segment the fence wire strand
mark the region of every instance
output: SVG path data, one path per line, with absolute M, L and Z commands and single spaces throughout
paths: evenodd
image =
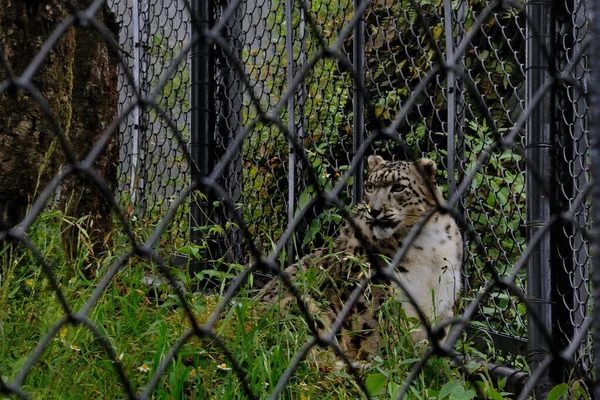
M 525 399 L 545 380 L 553 363 L 559 362 L 577 369 L 583 356 L 585 366 L 593 361 L 589 330 L 593 327 L 598 343 L 597 318 L 591 311 L 591 288 L 587 271 L 591 258 L 590 209 L 598 198 L 597 185 L 589 183 L 587 138 L 588 120 L 587 55 L 599 32 L 583 32 L 585 2 L 565 5 L 575 25 L 575 40 L 565 32 L 563 39 L 577 42 L 575 48 L 564 49 L 558 70 L 525 100 L 521 90 L 527 72 L 524 67 L 502 59 L 487 33 L 495 25 L 516 23 L 515 36 L 502 42 L 516 55 L 522 51 L 524 24 L 538 37 L 536 22 L 530 19 L 519 1 L 493 1 L 467 16 L 474 19 L 468 29 L 464 28 L 466 17 L 456 22 L 456 46 L 450 52 L 441 45 L 438 18 L 443 5 L 409 0 L 410 10 L 402 15 L 411 23 L 412 38 L 398 31 L 381 10 L 389 1 L 362 1 L 356 10 L 339 8 L 347 14 L 334 32 L 325 32 L 322 13 L 304 0 L 294 2 L 305 25 L 288 27 L 306 43 L 294 61 L 293 80 L 286 82 L 284 69 L 274 68 L 266 58 L 263 66 L 286 84 L 269 88 L 249 64 L 252 56 L 243 53 L 228 31 L 252 31 L 238 19 L 240 12 L 265 12 L 262 7 L 246 11 L 248 3 L 236 0 L 222 6 L 208 31 L 192 15 L 194 8 L 190 1 L 177 1 L 163 9 L 172 27 L 177 25 L 169 12 L 184 14 L 170 42 L 164 27 L 151 34 L 143 30 L 146 40 L 159 43 L 144 54 L 145 82 L 132 69 L 125 50 L 96 16 L 109 2 L 115 10 L 126 6 L 118 1 L 94 0 L 86 9 L 78 9 L 73 0 L 70 14 L 56 27 L 20 77 L 11 70 L 4 49 L 0 47 L 5 80 L 0 83 L 0 97 L 24 93 L 33 98 L 51 124 L 66 162 L 36 197 L 25 217 L 14 227 L 0 227 L 0 244 L 10 242 L 31 252 L 65 315 L 47 330 L 12 380 L 1 370 L 0 392 L 25 399 L 35 396 L 24 389 L 25 382 L 54 338 L 68 325 L 85 327 L 102 347 L 129 398 L 150 399 L 182 347 L 193 338 L 209 339 L 222 351 L 248 398 L 260 398 L 251 387 L 248 373 L 238 355 L 217 332 L 216 327 L 226 309 L 254 273 L 267 271 L 295 296 L 312 336 L 302 344 L 270 394 L 270 398 L 279 398 L 312 348 L 330 348 L 344 364 L 365 397 L 371 397 L 362 373 L 345 354 L 335 338 L 358 299 L 376 276 L 405 289 L 406 284 L 393 273 L 434 212 L 451 213 L 467 239 L 466 292 L 461 312 L 453 319 L 431 326 L 422 310 L 416 308 L 431 345 L 414 366 L 395 398 L 403 399 L 433 356 L 450 358 L 484 398 L 476 377 L 455 347 L 473 321 L 479 321 L 489 331 L 525 341 L 527 323 L 537 326 L 544 343 L 557 343 L 557 334 L 568 342 L 565 347 L 551 346 L 535 366 L 518 398 Z M 326 335 L 320 334 L 314 317 L 294 281 L 281 272 L 279 261 L 291 241 L 305 233 L 301 230 L 324 209 L 331 206 L 356 230 L 365 250 L 370 248 L 348 208 L 347 188 L 365 156 L 385 148 L 399 153 L 433 155 L 443 164 L 450 165 L 438 142 L 430 147 L 427 137 L 437 140 L 445 117 L 440 102 L 447 102 L 449 93 L 432 93 L 432 85 L 453 73 L 461 101 L 462 124 L 456 131 L 471 144 L 457 143 L 457 170 L 448 173 L 460 177 L 446 204 L 438 204 L 415 225 L 388 266 L 381 268 L 369 250 L 367 256 L 377 268 L 376 274 L 361 278 Z M 60 185 L 75 174 L 89 178 L 107 202 L 127 236 L 128 247 L 108 266 L 85 302 L 77 308 L 69 300 L 54 268 L 28 232 L 48 206 Z M 50 102 L 34 84 L 36 77 L 55 46 L 70 29 L 90 29 L 100 34 L 119 61 L 120 114 L 107 127 L 83 160 L 78 160 L 67 135 L 54 115 Z M 121 271 L 137 257 L 153 265 L 166 278 L 190 326 L 163 356 L 141 392 L 119 360 L 109 336 L 89 316 Z M 184 224 L 191 198 L 197 191 L 219 198 L 226 215 L 220 220 L 236 224 L 240 259 L 234 261 L 247 266 L 230 282 L 214 311 L 204 323 L 200 323 L 159 245 L 163 234 L 174 224 Z M 274 244 L 266 253 L 262 234 L 255 227 L 270 216 L 243 213 L 237 205 L 245 199 L 231 190 L 248 184 L 247 175 L 228 177 L 251 138 L 266 132 L 286 143 L 296 158 L 302 187 L 313 187 L 313 197 L 274 234 Z M 547 182 L 525 146 L 525 127 L 550 92 L 566 88 L 559 107 L 569 128 L 566 140 L 577 141 L 577 148 L 557 146 L 557 153 L 570 151 L 560 185 L 566 188 L 552 216 L 541 224 L 524 246 L 517 226 L 499 234 L 489 221 L 495 206 L 503 219 L 524 218 L 520 205 L 506 206 L 517 194 L 500 204 L 498 193 L 524 176 L 550 199 L 555 199 L 556 182 Z M 290 128 L 287 123 L 289 102 L 294 113 L 308 106 L 317 116 L 324 114 L 306 94 L 298 95 L 308 82 L 338 80 L 363 96 L 368 134 L 354 153 L 348 150 L 338 182 L 327 187 L 319 178 L 324 172 L 314 160 L 314 148 L 320 140 L 311 129 L 318 127 L 324 140 L 331 140 L 324 121 L 303 121 Z M 194 46 L 207 43 L 228 70 L 228 79 L 244 92 L 221 92 L 220 108 L 239 102 L 248 111 L 235 116 L 237 123 L 218 121 L 218 129 L 229 135 L 212 171 L 206 176 L 190 152 L 188 88 L 192 83 L 186 72 Z M 560 322 L 560 331 L 550 330 L 535 310 L 540 299 L 528 297 L 523 274 L 545 237 L 566 226 L 570 253 L 563 254 L 564 274 L 577 273 L 562 296 L 571 320 Z M 113 193 L 106 179 L 93 167 L 113 136 L 121 135 L 125 152 L 133 152 L 132 131 L 140 131 L 144 154 L 134 162 L 131 156 L 121 159 L 120 179 L 128 182 L 122 193 Z M 138 216 L 157 216 L 152 232 L 144 239 L 136 234 L 120 196 L 129 189 L 145 200 Z M 366 22 L 368 79 L 353 67 L 349 44 L 360 20 Z M 387 62 L 404 48 L 412 66 L 383 71 L 383 81 L 371 61 Z M 469 121 L 488 130 L 479 133 L 483 145 L 475 150 L 466 133 Z M 485 88 L 479 72 L 489 77 L 501 70 L 506 79 Z M 401 79 L 406 90 L 401 101 L 386 93 Z M 592 372 L 580 378 L 593 393 L 599 390 Z M 481 221 L 485 220 L 498 249 L 485 242 Z M 554 65 L 554 50 L 542 46 L 543 63 Z M 161 187 L 154 175 L 180 181 L 173 187 Z M 453 328 L 444 344 L 437 340 L 439 332 L 452 323 Z M 482 177 L 492 164 L 501 183 Z M 474 191 L 488 183 L 488 198 L 477 198 Z M 489 201 L 489 214 L 476 214 L 475 206 Z M 142 174 L 144 185 L 131 181 L 132 172 Z M 335 124 L 353 129 L 346 115 Z M 509 178 L 501 167 L 511 165 L 516 178 Z M 127 37 L 134 27 L 123 23 L 121 34 Z M 332 75 L 316 71 L 331 62 Z M 331 106 L 335 113 L 343 114 L 347 104 Z M 165 90 L 172 90 L 177 101 L 170 104 Z M 501 293 L 506 293 L 510 305 L 500 306 Z M 348 149 L 348 143 L 333 143 L 336 149 Z M 398 71 L 413 70 L 412 75 L 394 76 Z M 274 165 L 286 152 L 267 160 Z M 515 318 L 526 328 L 510 327 Z M 494 308 L 492 315 L 482 313 L 483 307 Z M 297 136 L 298 125 L 302 124 L 304 136 Z M 409 290 L 405 290 L 411 303 L 417 305 Z M 271 42 L 280 46 L 274 30 Z M 512 308 L 523 304 L 527 313 Z M 521 71 L 512 77 L 507 68 Z M 509 241 L 520 243 L 509 251 Z M 392 50 L 383 55 L 386 42 Z M 282 187 L 275 193 L 285 199 Z M 285 200 L 275 202 L 285 210 Z M 136 48 L 129 37 L 124 43 Z M 156 160 L 169 159 L 170 166 Z M 503 103 L 515 102 L 510 110 Z M 181 155 L 181 165 L 172 160 Z M 505 271 L 498 266 L 512 264 Z

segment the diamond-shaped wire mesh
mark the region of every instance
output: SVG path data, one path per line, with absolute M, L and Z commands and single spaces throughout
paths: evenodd
M 430 347 L 420 352 L 404 377 L 388 379 L 385 395 L 409 398 L 419 375 L 440 356 L 451 359 L 474 395 L 489 396 L 460 346 L 474 340 L 483 361 L 505 365 L 509 371 L 528 369 L 530 380 L 513 387 L 523 399 L 535 388 L 539 396 L 563 379 L 555 367 L 566 364 L 580 386 L 596 385 L 590 369 L 594 359 L 589 332 L 591 321 L 591 214 L 589 158 L 590 108 L 588 97 L 590 4 L 576 0 L 554 5 L 544 20 L 544 5 L 517 2 L 389 0 L 249 1 L 214 2 L 150 0 L 72 2 L 67 16 L 30 64 L 30 72 L 13 75 L 11 55 L 1 50 L 0 96 L 30 95 L 49 119 L 54 111 L 36 91 L 35 73 L 68 29 L 92 29 L 102 34 L 110 50 L 119 57 L 119 114 L 82 160 L 77 160 L 60 125 L 52 131 L 66 162 L 35 196 L 26 216 L 17 226 L 0 225 L 2 289 L 0 300 L 12 307 L 29 280 L 14 284 L 8 262 L 22 251 L 56 297 L 51 323 L 39 327 L 28 351 L 0 363 L 0 392 L 24 398 L 43 392 L 33 377 L 56 349 L 53 342 L 66 343 L 66 327 L 83 327 L 77 332 L 98 347 L 90 371 L 111 370 L 120 383 L 121 394 L 102 392 L 105 382 L 97 382 L 96 395 L 150 398 L 156 392 L 173 394 L 183 378 L 180 396 L 244 396 L 250 398 L 303 394 L 301 362 L 313 347 L 329 347 L 345 363 L 336 379 L 345 379 L 355 395 L 373 395 L 374 381 L 385 373 L 357 371 L 343 354 L 335 335 L 363 289 L 358 285 L 328 335 L 297 336 L 286 364 L 268 373 L 272 388 L 257 380 L 256 329 L 242 318 L 254 293 L 247 280 L 261 285 L 282 266 L 331 242 L 349 215 L 345 208 L 359 200 L 362 158 L 372 152 L 393 160 L 433 159 L 440 169 L 438 181 L 448 202 L 436 211 L 453 214 L 464 234 L 464 286 L 453 329 L 445 346 L 430 337 Z M 97 256 L 97 271 L 86 291 L 68 291 L 78 273 L 65 274 L 57 265 L 64 261 L 47 250 L 59 245 L 55 238 L 48 243 L 36 228 L 55 218 L 47 206 L 64 178 L 76 174 L 88 175 L 114 209 L 116 248 Z M 156 343 L 153 366 L 127 367 L 113 342 L 134 312 L 152 316 L 154 304 L 179 307 L 179 327 L 157 319 L 161 336 L 139 331 L 140 340 Z M 94 164 L 108 138 L 120 136 L 119 189 L 113 198 Z M 231 375 L 212 381 L 222 389 L 208 389 L 189 376 L 206 373 L 208 360 Z M 106 5 L 115 13 L 121 29 L 118 44 L 95 14 Z M 122 300 L 114 316 L 98 314 L 109 296 L 131 299 L 138 292 L 134 306 Z M 209 277 L 225 284 L 219 296 L 194 292 Z M 208 137 L 198 137 L 192 115 L 210 118 Z M 20 315 L 10 309 L 0 327 L 16 333 Z M 396 267 L 425 221 L 415 227 L 391 264 Z M 210 92 L 206 110 L 195 103 L 194 85 Z M 209 171 L 194 150 L 199 146 L 210 146 Z M 129 275 L 153 289 L 148 292 L 123 285 Z M 242 320 L 235 341 L 227 333 L 234 314 Z M 194 81 L 195 63 L 210 59 L 200 81 Z M 377 267 L 377 275 L 400 284 L 390 269 Z M 306 304 L 300 314 L 310 329 L 314 318 Z M 176 267 L 175 254 L 185 253 L 193 261 Z M 185 275 L 199 264 L 211 267 L 186 280 Z M 281 337 L 295 333 L 285 321 L 277 331 Z M 547 23 L 556 34 L 548 45 L 543 36 Z M 286 289 L 299 294 L 286 275 L 279 275 Z M 197 220 L 194 208 L 208 214 Z M 272 358 L 284 356 L 279 347 Z M 152 370 L 147 379 L 138 375 Z
M 121 152 L 119 162 L 119 193 L 130 217 L 150 226 L 155 226 L 170 204 L 188 185 L 190 171 L 182 149 L 178 147 L 170 132 L 168 124 L 157 110 L 139 107 L 129 113 L 123 113 L 135 98 L 135 91 L 139 89 L 141 96 L 148 96 L 157 86 L 191 37 L 190 15 L 183 3 L 178 1 L 162 2 L 142 2 L 108 1 L 108 5 L 118 16 L 121 27 L 120 44 L 127 57 L 123 60 L 132 78 L 128 79 L 124 73 L 119 74 L 119 112 L 126 115 L 120 128 L 121 142 Z M 185 140 L 190 141 L 190 77 L 188 58 L 181 60 L 164 85 L 155 102 L 168 113 Z M 183 209 L 173 221 L 184 231 L 188 228 L 187 213 Z

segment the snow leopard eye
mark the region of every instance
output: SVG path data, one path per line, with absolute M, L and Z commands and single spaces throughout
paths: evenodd
M 402 184 L 394 184 L 393 186 L 392 184 L 391 191 L 394 192 L 401 192 L 405 190 L 406 188 L 406 186 Z
M 373 190 L 373 185 L 368 183 L 364 185 L 364 188 L 366 192 L 372 192 Z

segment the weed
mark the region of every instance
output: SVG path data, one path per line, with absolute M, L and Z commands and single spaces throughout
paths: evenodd
M 191 324 L 173 289 L 157 278 L 155 285 L 148 286 L 149 278 L 160 276 L 157 266 L 137 257 L 131 257 L 117 273 L 86 316 L 110 344 L 116 357 L 110 357 L 89 328 L 69 323 L 58 325 L 66 313 L 48 284 L 48 280 L 28 250 L 0 253 L 3 274 L 0 286 L 0 367 L 5 381 L 11 382 L 28 363 L 32 353 L 52 328 L 55 332 L 27 375 L 23 387 L 24 391 L 41 398 L 120 398 L 128 396 L 114 367 L 118 362 L 136 392 L 140 392 L 179 339 L 191 328 Z M 242 288 L 221 314 L 213 327 L 214 334 L 228 346 L 245 373 L 251 390 L 260 398 L 266 398 L 279 382 L 300 349 L 312 339 L 310 328 L 299 315 L 287 315 L 258 307 L 252 289 Z M 152 392 L 155 398 L 234 399 L 245 398 L 244 390 L 228 359 L 216 342 L 211 338 L 192 336 L 181 347 Z M 95 277 L 82 274 L 65 262 L 59 237 L 60 227 L 68 222 L 80 235 L 79 257 L 89 257 L 84 221 L 65 220 L 59 212 L 50 211 L 42 215 L 28 233 L 50 264 L 69 307 L 76 313 L 83 310 L 99 283 L 126 249 L 125 243 L 117 234 L 113 250 L 95 256 Z M 401 390 L 412 369 L 422 356 L 425 346 L 415 346 L 410 342 L 406 321 L 398 317 L 402 307 L 391 299 L 379 311 L 380 326 L 386 326 L 380 346 L 381 355 L 360 372 L 369 391 L 375 398 L 388 398 Z M 315 349 L 298 365 L 282 394 L 282 398 L 299 399 L 359 398 L 362 392 L 353 375 L 337 367 L 337 359 L 329 349 Z M 467 399 L 475 389 L 462 372 L 451 364 L 449 359 L 433 357 L 424 366 L 418 378 L 409 388 L 407 398 L 416 399 L 442 398 Z M 198 324 L 206 324 L 222 300 L 221 294 L 193 293 L 198 277 L 190 276 L 186 271 L 173 268 L 169 270 L 181 282 L 186 302 Z M 484 374 L 487 383 L 483 390 L 503 391 Z M 462 343 L 463 353 L 470 354 L 469 343 Z M 230 274 L 242 267 L 233 265 Z

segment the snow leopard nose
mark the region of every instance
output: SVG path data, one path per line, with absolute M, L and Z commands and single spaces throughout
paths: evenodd
M 383 209 L 374 208 L 370 208 L 369 212 L 372 217 L 375 218 L 376 218 L 381 214 L 382 210 Z

